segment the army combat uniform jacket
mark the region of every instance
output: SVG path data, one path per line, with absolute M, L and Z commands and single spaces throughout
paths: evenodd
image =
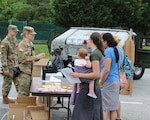
M 22 40 L 19 44 L 18 51 L 18 55 L 19 67 L 22 72 L 29 75 L 32 75 L 33 66 L 34 62 L 39 60 L 40 59 L 36 56 L 35 55 L 34 48 L 32 42 L 29 43 L 24 40 Z
M 2 40 L 1 45 L 1 56 L 2 68 L 4 71 L 12 69 L 14 66 L 18 64 L 18 57 L 17 52 L 18 42 L 16 38 L 10 38 L 7 36 Z

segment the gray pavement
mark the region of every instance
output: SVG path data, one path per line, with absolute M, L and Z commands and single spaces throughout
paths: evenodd
M 150 87 L 150 79 L 149 77 L 150 69 L 146 69 L 145 73 L 141 80 L 134 80 L 133 83 L 133 94 L 132 96 L 126 95 L 120 95 L 121 107 L 121 112 L 122 120 L 150 120 L 150 112 L 149 114 L 150 106 L 150 93 L 149 95 Z M 8 111 L 8 105 L 6 105 L 2 104 L 2 97 L 1 93 L 3 78 L 4 77 L 0 76 L 0 120 L 1 120 L 3 115 Z M 65 120 L 66 118 L 67 113 L 66 109 L 61 109 L 59 110 L 53 110 L 53 120 Z M 10 92 L 9 97 L 15 98 L 17 95 L 16 91 L 15 90 L 14 85 L 13 85 Z M 3 120 L 7 120 L 5 117 Z M 68 100 L 65 100 L 65 104 L 67 101 Z M 71 108 L 73 109 L 72 105 Z

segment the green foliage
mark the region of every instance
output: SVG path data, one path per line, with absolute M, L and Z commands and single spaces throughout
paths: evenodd
M 141 21 L 139 22 L 139 25 L 138 25 L 138 31 L 143 31 L 143 33 L 144 35 L 147 35 L 149 31 L 150 32 L 149 29 L 150 29 L 150 16 L 149 16 L 149 12 L 150 12 L 150 1 L 149 2 L 144 2 L 143 4 L 144 4 L 142 10 L 143 12 Z M 148 32 L 147 31 L 148 31 Z
M 40 22 L 47 23 L 51 22 L 50 9 L 50 0 L 42 0 L 42 2 L 39 0 L 18 0 L 20 1 L 16 0 L 4 0 L 3 5 L 0 6 L 0 12 L 1 10 L 0 17 L 0 21 L 5 21 L 14 20 L 21 21 L 25 21 Z
M 114 27 L 118 26 L 125 27 L 132 27 L 134 28 L 141 22 L 142 18 L 143 10 L 144 5 L 141 0 L 95 0 L 53 0 L 52 6 L 53 6 L 52 10 L 54 18 L 54 22 L 59 25 L 68 26 L 86 26 L 105 27 Z
M 127 0 L 123 1 L 119 0 L 115 0 L 113 1 L 117 1 L 113 3 L 115 4 L 112 4 L 111 9 L 112 9 L 113 21 L 113 25 L 116 26 L 118 25 L 124 27 L 130 27 L 135 28 L 140 22 L 142 18 L 142 15 L 143 11 L 141 10 L 143 6 L 141 0 Z
M 7 21 L 11 20 L 24 21 L 35 22 L 52 23 L 52 22 L 58 25 L 66 27 L 77 26 L 101 27 L 119 27 L 128 28 L 132 27 L 135 31 L 135 29 L 138 31 L 144 31 L 146 35 L 146 33 L 150 28 L 150 18 L 149 14 L 150 8 L 150 4 L 149 0 L 41 0 L 7 0 L 0 0 L 0 21 Z
M 109 25 L 112 16 L 111 15 L 111 10 L 109 8 L 105 8 L 105 7 L 106 6 L 102 5 L 97 6 L 99 2 L 98 0 L 63 0 L 53 0 L 52 7 L 52 13 L 54 18 L 54 22 L 59 25 L 68 26 L 93 26 L 91 27 L 97 26 L 101 27 L 102 24 L 102 26 Z M 105 20 L 105 24 L 104 22 Z M 104 8 L 106 9 L 103 9 Z

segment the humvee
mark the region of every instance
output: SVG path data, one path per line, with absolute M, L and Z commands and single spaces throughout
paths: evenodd
M 54 55 L 54 50 L 58 48 L 61 49 L 61 56 L 66 67 L 67 64 L 68 66 L 68 63 L 73 62 L 77 57 L 78 48 L 85 47 L 84 41 L 88 39 L 92 32 L 106 33 L 117 34 L 121 39 L 119 45 L 123 47 L 123 46 L 125 42 L 128 38 L 129 36 L 129 32 L 128 30 L 109 28 L 97 28 L 79 27 L 71 27 L 70 29 L 60 35 L 54 38 L 54 32 L 53 35 L 52 33 L 53 37 L 49 37 L 55 39 L 49 39 L 48 41 L 48 45 L 51 55 L 52 59 Z M 134 67 L 135 65 L 135 71 L 134 78 L 135 80 L 139 79 L 143 76 L 145 69 L 146 68 L 150 67 L 149 61 L 150 59 L 150 57 L 148 57 L 150 53 L 150 50 L 148 50 L 148 47 L 143 47 L 144 43 L 144 41 L 146 41 L 150 38 L 142 37 L 139 38 L 135 32 L 133 32 L 132 37 L 135 43 L 135 62 Z

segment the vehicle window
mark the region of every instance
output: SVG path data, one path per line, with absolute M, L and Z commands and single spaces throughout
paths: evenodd
M 142 38 L 141 41 L 141 48 L 148 50 L 150 50 L 150 38 Z

